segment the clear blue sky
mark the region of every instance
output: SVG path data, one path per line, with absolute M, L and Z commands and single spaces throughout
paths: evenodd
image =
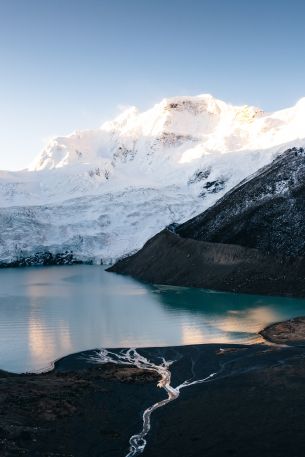
M 15 169 L 26 166 L 40 150 L 47 137 L 68 133 L 77 128 L 95 127 L 118 112 L 118 105 L 136 105 L 144 109 L 166 96 L 208 93 L 236 104 L 256 104 L 268 111 L 292 105 L 305 94 L 305 2 L 300 0 L 66 0 L 0 0 L 0 168 Z

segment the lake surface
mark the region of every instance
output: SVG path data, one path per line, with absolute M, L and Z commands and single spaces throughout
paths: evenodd
M 54 360 L 64 355 L 82 350 L 103 347 L 137 347 L 182 345 L 204 343 L 252 343 L 258 340 L 257 332 L 268 324 L 277 321 L 300 315 L 305 315 L 305 300 L 223 293 L 187 288 L 164 286 L 150 286 L 127 277 L 105 272 L 101 266 L 84 266 L 38 267 L 0 270 L 0 368 L 16 372 L 44 369 Z

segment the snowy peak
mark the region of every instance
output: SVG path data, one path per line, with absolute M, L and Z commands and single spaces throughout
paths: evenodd
M 31 166 L 29 170 L 41 170 L 75 166 L 99 168 L 108 170 L 109 176 L 115 174 L 114 169 L 121 165 L 135 159 L 142 163 L 141 171 L 156 162 L 164 165 L 164 161 L 179 164 L 194 162 L 207 154 L 224 153 L 245 150 L 266 149 L 290 142 L 296 139 L 305 137 L 305 130 L 303 122 L 305 111 L 305 99 L 301 99 L 294 107 L 269 114 L 254 106 L 235 106 L 215 98 L 208 93 L 203 95 L 166 98 L 147 111 L 141 112 L 135 107 L 129 107 L 113 120 L 106 122 L 98 129 L 75 132 L 67 136 L 54 139 L 50 142 Z
M 128 155 L 127 151 L 133 151 L 129 154 L 134 158 L 135 154 L 151 155 L 160 145 L 165 148 L 176 146 L 181 147 L 183 143 L 195 142 L 201 144 L 201 149 L 211 150 L 228 150 L 224 137 L 230 134 L 231 128 L 248 129 L 251 122 L 263 113 L 257 108 L 245 106 L 241 107 L 234 107 L 207 94 L 191 97 L 174 97 L 163 100 L 145 112 L 141 112 L 135 107 L 129 107 L 113 120 L 104 123 L 99 129 L 76 132 L 68 136 L 52 139 L 29 169 L 33 170 L 52 169 L 74 164 L 95 164 L 105 159 L 112 160 L 120 155 L 120 151 L 124 151 L 123 158 Z M 184 150 L 194 145 L 185 144 Z M 180 155 L 176 158 L 178 163 L 182 156 Z
M 207 189 L 218 191 L 224 190 L 229 181 L 234 184 L 268 163 L 279 152 L 294 146 L 303 146 L 305 135 L 305 129 L 303 121 L 305 113 L 305 99 L 301 99 L 294 107 L 271 113 L 266 113 L 254 106 L 235 106 L 215 98 L 209 94 L 203 94 L 196 96 L 185 96 L 166 98 L 143 113 L 135 107 L 128 107 L 113 120 L 104 123 L 100 128 L 75 132 L 67 136 L 55 138 L 49 143 L 28 170 L 44 172 L 43 178 L 41 201 L 50 201 L 109 191 L 117 191 L 131 186 L 140 187 L 161 187 L 165 185 L 188 186 L 194 195 L 207 195 Z M 21 195 L 22 186 L 15 186 L 15 195 Z M 32 195 L 36 193 L 37 186 L 33 185 Z M 26 196 L 21 200 L 26 202 L 29 195 L 27 190 Z M 204 182 L 195 176 L 206 177 Z M 66 176 L 63 182 L 63 172 Z M 6 195 L 8 186 L 5 186 Z
M 0 260 L 10 263 L 25 257 L 36 259 L 36 253 L 64 254 L 73 250 L 73 258 L 78 259 L 110 262 L 140 248 L 149 238 L 169 224 L 182 222 L 200 213 L 212 205 L 228 191 L 289 148 L 305 146 L 305 99 L 301 99 L 294 107 L 272 113 L 265 113 L 258 108 L 250 106 L 236 106 L 220 101 L 207 93 L 193 97 L 176 97 L 164 99 L 143 113 L 134 107 L 127 108 L 114 119 L 103 124 L 100 128 L 80 131 L 51 140 L 28 171 L 19 172 L 0 172 Z

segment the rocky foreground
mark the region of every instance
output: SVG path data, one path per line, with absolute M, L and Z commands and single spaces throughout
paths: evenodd
M 99 366 L 87 362 L 88 353 L 82 353 L 57 361 L 54 369 L 47 373 L 17 375 L 0 371 L 0 455 L 4 457 L 9 456 L 49 457 L 84 456 L 97 456 L 104 455 L 115 456 L 124 455 L 127 448 L 129 438 L 134 431 L 141 426 L 141 417 L 139 412 L 147 402 L 159 400 L 160 394 L 155 387 L 158 377 L 155 373 L 144 371 L 134 367 L 123 367 L 110 364 Z
M 262 344 L 250 346 L 233 345 L 221 346 L 215 344 L 178 347 L 142 349 L 138 351 L 154 363 L 160 363 L 161 357 L 175 362 L 169 367 L 172 374 L 171 386 L 177 386 L 187 379 L 195 380 L 204 378 L 211 373 L 217 373 L 209 382 L 190 386 L 182 390 L 178 399 L 155 411 L 151 419 L 151 429 L 147 437 L 147 444 L 143 455 L 150 457 L 202 457 L 253 456 L 301 457 L 305 455 L 304 435 L 305 431 L 305 377 L 304 348 L 299 346 L 289 347 L 270 346 Z M 129 453 L 129 438 L 142 429 L 142 416 L 144 409 L 166 397 L 164 390 L 156 388 L 159 377 L 156 373 L 134 367 L 109 364 L 96 364 L 91 360 L 97 351 L 88 351 L 66 357 L 56 362 L 54 369 L 48 373 L 36 374 L 22 374 L 0 373 L 0 454 L 5 457 L 12 456 L 50 457 L 125 456 Z M 305 335 L 305 319 L 296 319 L 288 323 L 278 324 L 265 331 L 284 342 L 296 340 L 295 335 Z

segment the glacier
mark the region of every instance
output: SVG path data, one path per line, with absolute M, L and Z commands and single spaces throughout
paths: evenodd
M 65 254 L 70 253 L 76 261 L 103 263 L 109 264 L 141 248 L 148 239 L 171 223 L 181 223 L 202 212 L 242 180 L 250 176 L 288 148 L 305 146 L 305 98 L 301 99 L 295 106 L 272 113 L 266 113 L 258 108 L 250 106 L 236 106 L 217 99 L 208 94 L 195 96 L 175 97 L 163 100 L 147 111 L 141 112 L 135 107 L 129 107 L 113 120 L 105 123 L 99 129 L 76 131 L 69 135 L 52 139 L 26 170 L 16 172 L 0 170 L 0 265 L 9 265 L 21 259 L 33 257 L 37 260 L 36 253 Z

